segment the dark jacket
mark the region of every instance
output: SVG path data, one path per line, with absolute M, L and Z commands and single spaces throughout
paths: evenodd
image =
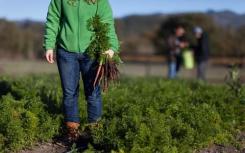
M 168 60 L 171 61 L 176 61 L 176 56 L 180 54 L 180 50 L 179 43 L 180 43 L 178 37 L 174 36 L 176 35 L 172 35 L 168 38 L 167 42 L 168 46 L 168 54 L 167 52 L 168 56 Z
M 194 47 L 195 53 L 195 58 L 198 63 L 200 62 L 207 61 L 209 57 L 209 51 L 210 53 L 209 45 L 209 41 L 207 33 L 203 33 L 201 37 L 201 39 L 200 37 L 197 41 L 197 45 Z

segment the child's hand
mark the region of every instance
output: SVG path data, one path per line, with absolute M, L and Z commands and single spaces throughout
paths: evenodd
M 114 51 L 110 49 L 111 50 L 106 51 L 104 54 L 108 55 L 111 59 L 114 55 Z
M 55 63 L 54 62 L 54 55 L 53 57 L 54 53 L 52 52 L 55 52 L 51 49 L 46 51 L 46 55 L 44 56 L 46 56 L 46 60 L 51 64 Z

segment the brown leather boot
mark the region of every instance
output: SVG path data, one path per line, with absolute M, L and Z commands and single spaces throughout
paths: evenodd
M 75 122 L 66 122 L 67 132 L 68 140 L 71 142 L 75 142 L 79 139 L 80 135 L 79 128 L 80 124 Z

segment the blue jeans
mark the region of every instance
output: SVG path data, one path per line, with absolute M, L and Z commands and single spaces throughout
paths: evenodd
M 100 118 L 102 114 L 102 105 L 101 90 L 99 85 L 93 88 L 93 84 L 96 74 L 96 68 L 97 64 L 96 60 L 92 60 L 86 53 L 75 53 L 67 51 L 64 49 L 59 47 L 56 52 L 57 64 L 61 81 L 62 88 L 63 92 L 63 102 L 64 110 L 65 122 L 75 122 L 80 123 L 78 103 L 79 92 L 79 88 L 80 72 L 82 77 L 84 87 L 85 97 L 87 102 L 87 106 L 88 122 L 91 123 L 97 122 Z
M 177 73 L 177 65 L 175 61 L 170 61 L 168 64 L 168 78 L 170 79 L 174 79 L 176 77 Z

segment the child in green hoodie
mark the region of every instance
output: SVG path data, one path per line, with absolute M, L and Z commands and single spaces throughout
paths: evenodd
M 97 13 L 101 18 L 103 22 L 109 24 L 109 31 L 108 36 L 110 40 L 110 44 L 111 48 L 105 52 L 111 59 L 116 51 L 117 52 L 119 48 L 119 44 L 114 25 L 114 21 L 111 7 L 108 0 L 51 0 L 48 10 L 47 16 L 47 20 L 45 25 L 44 46 L 46 53 L 46 58 L 49 63 L 54 63 L 54 51 L 56 48 L 56 58 L 63 91 L 63 100 L 65 121 L 68 131 L 68 139 L 73 142 L 79 138 L 78 128 L 80 124 L 78 105 L 79 86 L 80 74 L 82 77 L 87 105 L 88 122 L 91 124 L 97 123 L 101 117 L 102 113 L 102 107 L 101 90 L 99 85 L 93 87 L 93 81 L 96 75 L 96 65 L 98 64 L 96 60 L 92 59 L 86 54 L 86 50 L 90 44 L 92 33 L 87 26 L 87 21 L 93 17 Z

